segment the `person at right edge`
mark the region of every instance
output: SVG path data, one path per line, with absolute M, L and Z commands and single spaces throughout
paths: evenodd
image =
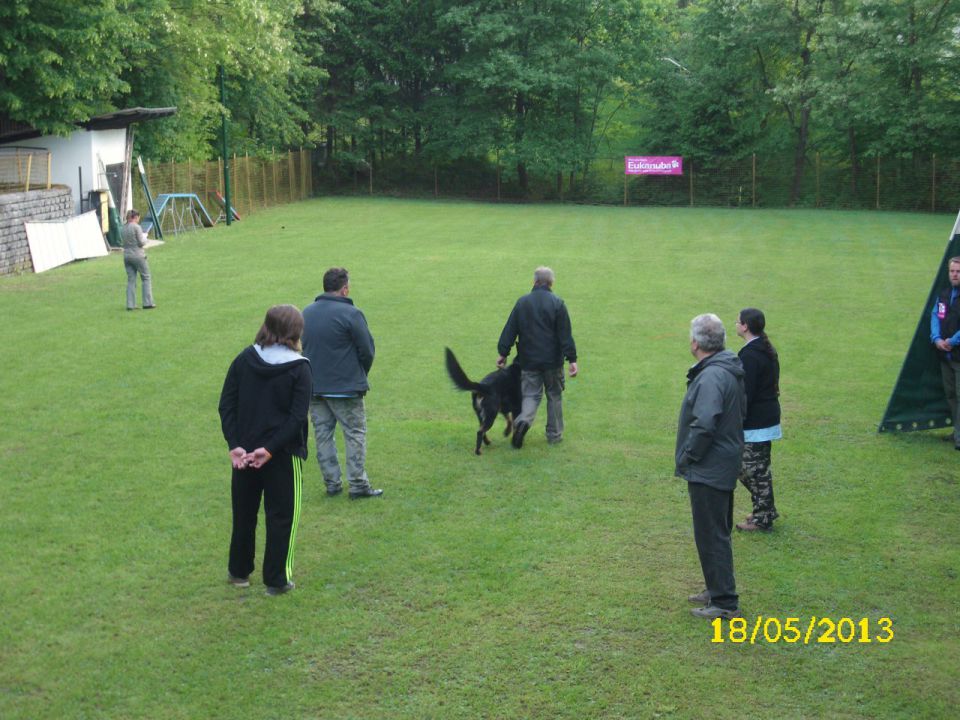
M 770 467 L 772 441 L 782 439 L 781 410 L 779 399 L 779 380 L 780 370 L 778 354 L 765 332 L 765 316 L 758 308 L 746 308 L 740 311 L 735 331 L 746 343 L 738 354 L 744 368 L 747 408 L 744 424 L 744 449 L 740 481 L 750 493 L 753 507 L 752 513 L 742 522 L 735 525 L 738 530 L 749 532 L 770 532 L 775 519 L 779 516 L 775 506 Z
M 563 433 L 562 394 L 564 388 L 563 359 L 569 361 L 569 374 L 572 379 L 578 374 L 577 354 L 569 316 L 564 302 L 552 292 L 555 274 L 550 268 L 541 266 L 535 270 L 533 290 L 518 299 L 502 331 L 498 345 L 499 356 L 495 364 L 502 369 L 515 342 L 517 343 L 517 360 L 521 369 L 522 408 L 519 417 L 515 419 L 512 443 L 515 448 L 521 449 L 525 435 L 535 418 L 544 390 L 547 397 L 546 437 L 549 444 L 561 443 Z
M 960 395 L 960 302 L 957 302 L 960 291 L 960 255 L 948 260 L 948 269 L 949 285 L 940 294 L 932 309 L 930 321 L 930 339 L 938 352 L 944 391 L 950 410 L 954 432 L 943 439 L 953 441 L 955 449 L 960 450 L 960 415 L 958 415 L 958 395 Z
M 688 598 L 691 603 L 703 606 L 691 610 L 693 615 L 709 619 L 739 617 L 739 601 L 735 583 L 731 537 L 733 518 L 734 493 L 740 469 L 743 444 L 743 419 L 747 410 L 743 368 L 739 358 L 725 348 L 725 330 L 720 318 L 713 314 L 702 314 L 691 321 L 690 350 L 696 361 L 687 374 L 687 390 L 680 409 L 675 454 L 675 476 L 686 479 L 691 506 L 694 536 L 705 584 L 705 590 Z

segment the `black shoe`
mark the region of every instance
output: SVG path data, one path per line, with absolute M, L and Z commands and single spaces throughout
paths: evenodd
M 325 494 L 329 497 L 333 497 L 340 494 L 343 490 L 342 485 L 332 489 L 328 487 Z
M 362 499 L 382 496 L 384 491 L 380 489 L 367 488 L 367 489 L 357 492 L 350 491 L 349 498 L 352 500 Z
M 529 429 L 530 426 L 526 423 L 521 421 L 516 423 L 511 441 L 512 446 L 518 449 L 522 448 L 525 435 Z
M 148 306 L 143 306 L 143 308 L 144 310 L 155 309 L 157 308 L 157 305 L 146 305 Z
M 227 578 L 227 582 L 231 585 L 240 588 L 246 588 L 250 586 L 249 577 L 238 577 L 234 576 L 228 572 Z
M 295 588 L 295 584 L 291 581 L 280 587 L 268 586 L 266 589 L 266 594 L 271 596 L 275 596 L 285 594 L 291 591 Z

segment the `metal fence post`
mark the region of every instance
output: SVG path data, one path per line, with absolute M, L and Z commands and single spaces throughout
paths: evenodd
M 261 171 L 263 183 L 263 196 L 262 194 L 264 208 L 268 207 L 268 187 L 266 167 L 266 162 L 261 158 Z
M 254 200 L 252 191 L 249 158 L 249 154 L 245 152 L 244 169 L 244 173 L 247 195 L 246 199 L 247 201 L 245 212 L 251 212 L 253 208 L 253 202 Z
M 935 212 L 936 202 L 936 156 L 935 152 L 932 156 L 932 177 L 931 200 L 931 212 Z
M 881 187 L 880 178 L 880 158 L 878 154 L 876 165 L 876 194 L 875 209 L 880 210 L 880 185 Z
M 816 195 L 815 200 L 815 206 L 819 208 L 821 205 L 820 178 L 821 164 L 821 156 L 819 150 L 815 157 L 815 191 Z
M 278 193 L 277 166 L 277 161 L 274 148 L 271 148 L 271 173 L 273 184 L 273 197 L 274 205 L 279 204 Z

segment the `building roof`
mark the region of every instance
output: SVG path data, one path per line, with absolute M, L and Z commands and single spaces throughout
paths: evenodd
M 177 112 L 178 107 L 152 108 L 137 107 L 112 112 L 92 117 L 85 121 L 76 123 L 77 127 L 92 131 L 126 128 L 133 123 L 170 116 Z M 0 145 L 40 137 L 46 134 L 26 124 L 11 121 L 5 118 L 0 118 Z

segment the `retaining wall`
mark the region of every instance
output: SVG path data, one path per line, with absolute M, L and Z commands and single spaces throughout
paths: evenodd
M 0 194 L 0 275 L 33 271 L 33 265 L 23 222 L 48 221 L 62 221 L 74 216 L 74 202 L 70 188 L 59 186 L 51 189 L 16 193 Z

